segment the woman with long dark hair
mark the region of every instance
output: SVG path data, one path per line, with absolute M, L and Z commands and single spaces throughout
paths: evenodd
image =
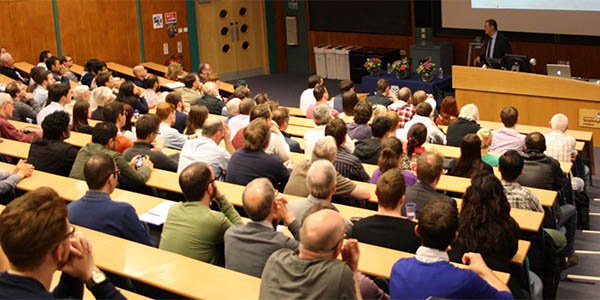
M 448 175 L 470 178 L 482 172 L 494 173 L 492 167 L 484 162 L 481 157 L 481 139 L 475 134 L 467 134 L 462 140 L 460 144 L 461 156 L 457 159 L 452 160 L 448 167 Z
M 89 102 L 85 101 L 77 101 L 73 107 L 72 131 L 90 134 L 92 133 L 92 128 L 89 124 L 88 119 L 91 114 Z
M 185 135 L 193 135 L 197 133 L 200 134 L 200 132 L 204 123 L 208 117 L 209 112 L 206 106 L 200 105 L 195 105 L 191 107 L 191 108 L 187 118 L 186 125 L 184 132 Z
M 402 169 L 402 173 L 404 178 L 405 184 L 408 187 L 414 185 L 417 181 L 416 175 L 404 168 L 402 168 L 403 148 L 402 142 L 397 137 L 389 137 L 382 140 L 382 148 L 378 162 L 378 168 L 373 173 L 370 180 L 370 183 L 376 184 L 380 175 L 391 169 L 399 168 Z
M 138 110 L 139 114 L 147 114 L 149 110 L 148 105 L 145 99 L 139 97 L 139 89 L 136 88 L 135 84 L 131 81 L 126 81 L 120 85 L 118 95 L 117 93 L 116 101 L 122 102 L 122 103 L 130 105 L 134 110 Z

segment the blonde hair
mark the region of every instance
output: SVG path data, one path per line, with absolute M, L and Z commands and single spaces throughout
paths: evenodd
M 493 135 L 492 137 L 492 133 L 489 129 L 485 128 L 482 128 L 478 130 L 476 134 L 480 138 L 481 142 L 481 150 L 487 150 L 491 146 Z
M 167 67 L 167 71 L 165 75 L 166 78 L 170 80 L 174 80 L 177 81 L 179 76 L 182 75 L 183 72 L 181 64 L 174 62 L 173 62 Z

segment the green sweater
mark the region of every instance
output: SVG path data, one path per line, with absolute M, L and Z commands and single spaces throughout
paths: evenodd
M 159 248 L 186 256 L 209 263 L 216 264 L 220 263 L 223 259 L 222 253 L 223 239 L 226 230 L 233 225 L 238 225 L 243 224 L 241 217 L 228 200 L 224 196 L 216 199 L 219 203 L 221 208 L 221 212 L 212 210 L 207 206 L 198 201 L 176 203 L 170 209 L 162 233 Z

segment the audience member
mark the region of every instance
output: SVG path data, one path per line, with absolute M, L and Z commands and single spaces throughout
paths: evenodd
M 209 111 L 205 106 L 201 105 L 192 106 L 188 115 L 187 115 L 185 128 L 184 133 L 186 135 L 202 134 L 202 128 L 205 122 L 209 117 Z
M 72 109 L 75 103 L 76 102 L 80 101 L 84 101 L 89 103 L 91 100 L 91 92 L 88 86 L 83 85 L 79 85 L 71 89 L 72 97 L 72 99 L 71 104 L 66 107 L 68 112 L 72 115 Z
M 65 76 L 64 77 L 65 70 L 61 63 L 59 58 L 54 56 L 52 56 L 45 61 L 48 70 L 51 71 L 52 75 L 54 78 L 56 82 L 60 82 L 66 86 L 70 89 L 70 83 L 69 79 Z
M 288 128 L 290 116 L 289 113 L 289 109 L 284 107 L 276 109 L 272 113 L 272 119 L 278 126 L 279 131 L 280 131 L 289 147 L 291 152 L 303 153 L 303 152 L 298 141 L 294 140 L 290 134 L 286 132 L 287 127 Z
M 33 101 L 30 97 L 31 95 L 26 92 L 26 86 L 19 81 L 14 81 L 6 85 L 5 92 L 9 94 L 13 98 L 14 108 L 13 115 L 11 119 L 16 121 L 27 122 L 30 120 L 31 122 L 35 122 L 37 118 L 37 115 L 42 108 L 37 102 Z
M 35 87 L 32 93 L 33 100 L 39 105 L 43 107 L 46 103 L 48 98 L 48 87 L 56 82 L 50 71 L 38 69 L 34 68 L 31 73 L 32 73 L 32 78 L 35 83 Z
M 114 78 L 111 71 L 103 71 L 101 72 L 100 72 L 95 76 L 94 81 L 96 85 L 96 87 L 107 87 L 111 89 L 114 93 L 117 93 L 119 88 L 122 83 L 124 83 L 124 79 L 122 79 Z
M 46 116 L 56 111 L 65 111 L 65 106 L 71 102 L 71 94 L 69 88 L 65 85 L 61 83 L 56 83 L 48 86 L 48 101 L 46 105 L 38 114 L 36 120 L 36 124 L 41 124 Z
M 238 132 L 238 131 L 244 128 L 249 125 L 250 119 L 250 114 L 253 109 L 256 105 L 253 99 L 245 98 L 240 101 L 239 110 L 240 114 L 236 116 L 232 117 L 228 123 L 231 130 L 232 134 L 231 140 Z
M 407 133 L 406 142 L 406 147 L 407 151 L 406 156 L 404 156 L 403 166 L 410 169 L 410 162 L 423 153 L 427 151 L 423 146 L 427 139 L 428 134 L 427 129 L 424 125 L 420 123 L 416 123 L 409 128 Z
M 457 104 L 455 96 L 445 96 L 441 103 L 440 112 L 438 116 L 435 121 L 436 125 L 442 125 L 447 126 L 457 120 L 459 113 Z
M 459 146 L 464 137 L 468 134 L 475 134 L 481 127 L 477 122 L 479 119 L 479 111 L 477 107 L 473 104 L 467 104 L 461 108 L 459 115 L 457 120 L 448 126 L 447 139 L 447 145 L 456 147 Z
M 372 105 L 382 105 L 387 108 L 387 106 L 392 104 L 394 101 L 390 99 L 396 99 L 395 95 L 391 92 L 389 83 L 386 79 L 382 78 L 376 81 L 375 94 L 370 96 L 366 98 L 366 102 Z
M 337 155 L 334 162 L 336 170 L 343 176 L 351 180 L 361 181 L 365 182 L 369 181 L 369 176 L 366 172 L 360 160 L 354 155 L 346 150 L 343 146 L 345 144 L 347 135 L 347 128 L 345 122 L 340 119 L 334 119 L 325 126 L 325 133 L 327 136 L 331 136 L 335 139 L 337 146 Z
M 127 149 L 122 153 L 125 160 L 129 161 L 136 157 L 142 156 L 143 157 L 148 157 L 153 164 L 155 168 L 172 172 L 176 172 L 177 170 L 178 163 L 177 159 L 166 155 L 161 151 L 155 148 L 154 143 L 159 131 L 160 121 L 156 115 L 148 114 L 140 117 L 140 118 L 136 123 L 136 133 L 137 139 L 133 146 Z
M 92 84 L 95 77 L 101 72 L 103 72 L 107 70 L 107 66 L 105 62 L 93 58 L 89 60 L 84 64 L 84 74 L 82 74 L 82 77 L 80 83 L 87 86 L 92 87 Z
M 149 109 L 155 108 L 159 101 L 159 96 L 158 92 L 159 86 L 159 79 L 156 75 L 150 74 L 145 77 L 143 83 L 147 88 L 141 93 L 140 98 L 145 100 Z M 137 83 L 135 84 L 140 87 Z
M 41 67 L 45 69 L 46 70 L 48 70 L 46 63 L 46 62 L 49 58 L 53 56 L 51 52 L 48 50 L 44 50 L 40 52 L 38 63 L 36 66 L 37 67 Z
M 405 186 L 408 187 L 413 186 L 417 181 L 416 175 L 409 171 L 408 168 L 403 168 L 402 164 L 404 155 L 403 152 L 403 145 L 401 141 L 395 137 L 391 136 L 382 140 L 382 148 L 378 163 L 378 168 L 373 172 L 370 183 L 376 184 L 381 174 L 383 174 L 389 170 L 396 169 L 402 170 Z
M 207 63 L 201 63 L 199 66 L 199 75 L 202 82 L 203 83 L 210 81 L 209 78 L 213 73 L 213 71 L 211 65 Z
M 188 115 L 185 112 L 186 109 L 185 104 L 182 99 L 182 94 L 178 91 L 174 92 L 171 92 L 166 95 L 164 102 L 172 104 L 175 108 L 175 124 L 170 127 L 177 129 L 178 132 L 189 135 L 191 134 L 185 133 L 185 129 L 187 124 Z M 192 114 L 190 107 L 190 114 Z M 205 113 L 208 114 L 208 111 Z
M 306 113 L 309 106 L 312 104 L 316 103 L 316 99 L 314 95 L 313 90 L 316 86 L 320 86 L 323 85 L 323 78 L 318 75 L 314 74 L 308 77 L 308 88 L 301 93 L 300 99 L 300 103 L 299 108 Z
M 518 178 L 522 173 L 524 166 L 524 160 L 518 152 L 514 150 L 507 150 L 499 159 L 499 168 L 502 178 L 502 183 L 507 200 L 512 208 L 524 209 L 532 211 L 544 212 L 543 208 L 536 194 L 527 188 L 520 185 L 517 181 Z
M 23 74 L 21 74 L 19 70 L 14 66 L 15 61 L 11 54 L 7 52 L 7 53 L 0 54 L 0 73 L 14 80 L 19 81 L 24 84 L 29 84 L 29 78 Z
M 0 273 L 0 289 L 2 298 L 11 299 L 37 299 L 82 298 L 84 282 L 96 299 L 122 299 L 126 298 L 106 279 L 103 272 L 95 266 L 91 243 L 81 234 L 75 232 L 75 227 L 69 224 L 67 207 L 64 200 L 52 189 L 47 187 L 40 187 L 16 199 L 7 205 L 0 216 L 0 245 L 10 263 L 7 271 Z M 63 271 L 58 284 L 54 290 L 50 290 L 54 272 Z
M 5 204 L 11 201 L 15 196 L 14 192 L 16 188 L 17 183 L 23 179 L 31 176 L 33 171 L 35 167 L 31 164 L 24 160 L 19 160 L 14 169 L 10 172 L 0 172 L 0 196 L 2 204 Z M 0 256 L 2 251 L 0 247 Z
M 34 165 L 37 170 L 67 177 L 70 172 L 79 150 L 78 148 L 63 141 L 70 137 L 69 120 L 69 114 L 63 111 L 57 111 L 48 115 L 41 125 L 43 132 L 43 136 L 33 141 L 30 147 L 28 155 L 28 162 Z
M 170 80 L 175 81 L 180 81 L 185 77 L 184 72 L 182 67 L 181 64 L 180 64 L 176 62 L 172 62 L 167 66 L 167 70 L 165 74 L 165 77 Z M 193 74 L 196 76 L 198 75 Z
M 340 112 L 344 111 L 343 106 L 343 95 L 347 92 L 354 92 L 355 90 L 354 84 L 351 80 L 347 79 L 345 79 L 340 81 L 339 86 L 340 93 L 333 97 L 333 107 L 336 111 Z
M 338 116 L 338 118 L 342 119 L 345 123 L 350 123 L 354 122 L 354 107 L 358 104 L 359 100 L 355 92 L 353 91 L 349 91 L 342 94 L 342 106 L 343 110 L 341 110 L 341 112 Z
M 416 106 L 416 113 L 411 120 L 405 123 L 403 130 L 406 134 L 414 124 L 419 123 L 423 124 L 427 129 L 427 139 L 430 143 L 439 144 L 446 144 L 446 137 L 444 133 L 437 127 L 433 120 L 433 114 L 434 112 L 430 104 L 426 102 L 422 102 Z M 406 140 L 406 136 L 404 135 L 399 139 Z
M 91 114 L 90 103 L 85 101 L 77 101 L 74 106 L 72 115 L 73 119 L 72 124 L 72 131 L 79 132 L 87 134 L 91 134 L 93 129 L 89 124 L 88 119 Z
M 306 117 L 310 119 L 314 119 L 314 110 L 316 106 L 323 104 L 329 106 L 328 99 L 329 101 L 329 94 L 326 87 L 323 85 L 318 85 L 320 86 L 316 86 L 313 90 L 313 94 L 316 100 L 316 102 L 310 105 L 309 106 L 306 110 Z M 335 117 L 339 114 L 337 110 L 333 109 L 330 106 L 330 111 L 333 117 Z
M 145 67 L 141 64 L 140 64 L 138 65 L 137 65 L 132 68 L 133 76 L 133 83 L 137 86 L 146 89 L 151 87 L 152 86 L 147 86 L 144 81 L 147 77 L 148 73 Z
M 225 121 L 226 125 L 228 123 L 230 119 L 240 114 L 239 110 L 239 106 L 241 101 L 240 98 L 234 97 L 236 98 L 229 98 L 225 106 L 226 114 L 224 115 L 228 117 Z
M 201 99 L 203 95 L 202 90 L 202 84 L 199 79 L 198 75 L 194 73 L 188 73 L 183 79 L 184 86 L 181 91 L 181 96 L 184 102 L 188 105 L 192 105 L 197 103 Z
M 258 105 L 270 102 L 271 101 L 269 98 L 267 93 L 263 92 L 259 93 L 258 93 L 253 99 L 256 105 Z
M 391 120 L 384 116 L 375 118 L 373 122 L 371 127 L 372 133 L 372 138 L 358 142 L 355 149 L 354 153 L 363 163 L 370 164 L 377 164 L 379 157 L 381 149 L 381 140 L 389 136 L 394 135 L 395 131 L 395 128 L 392 128 L 393 125 Z
M 492 143 L 490 147 L 490 151 L 501 154 L 508 150 L 523 151 L 525 135 L 521 134 L 517 131 L 515 129 L 518 119 L 518 110 L 511 106 L 509 106 L 502 109 L 500 116 L 502 122 L 505 128 L 493 130 L 492 132 L 493 136 Z
M 122 154 L 125 150 L 133 146 L 133 142 L 129 139 L 125 137 L 122 130 L 125 124 L 126 120 L 126 115 L 125 106 L 123 103 L 115 101 L 116 102 L 112 102 L 105 107 L 103 111 L 104 118 L 104 122 L 114 123 L 118 131 L 117 136 L 115 140 L 114 151 Z
M 495 138 L 490 130 L 486 128 L 482 128 L 477 131 L 477 135 L 481 141 L 481 159 L 486 163 L 492 167 L 497 167 L 499 162 L 499 156 L 489 153 L 490 146 L 494 138 Z
M 448 175 L 471 178 L 482 172 L 494 173 L 491 166 L 483 161 L 481 157 L 481 139 L 475 134 L 466 134 L 460 144 L 461 156 L 457 159 L 453 159 L 448 166 Z
M 422 246 L 418 248 L 415 257 L 400 259 L 393 265 L 390 277 L 390 295 L 392 299 L 424 299 L 430 297 L 454 299 L 513 299 L 508 287 L 500 280 L 486 264 L 479 253 L 466 253 L 460 261 L 468 265 L 465 269 L 456 267 L 450 264 L 447 252 L 448 246 L 456 240 L 459 223 L 457 208 L 442 200 L 434 200 L 417 212 L 418 223 L 415 230 L 421 241 Z
M 111 89 L 107 87 L 99 87 L 94 89 L 92 93 L 92 102 L 96 104 L 97 108 L 93 111 L 90 118 L 94 120 L 104 121 L 103 111 L 104 107 L 114 101 L 116 97 L 113 93 Z
M 401 107 L 398 111 L 399 119 L 399 123 L 398 127 L 400 128 L 404 128 L 405 123 L 406 123 L 411 120 L 413 116 L 416 112 L 416 106 L 426 100 L 426 94 L 425 97 L 415 97 L 419 94 L 417 94 L 416 93 L 412 95 L 410 99 L 410 103 L 407 104 Z
M 210 167 L 206 163 L 196 162 L 185 168 L 179 176 L 179 184 L 186 201 L 174 204 L 170 209 L 162 232 L 159 248 L 212 264 L 223 265 L 224 256 L 222 252 L 224 233 L 233 225 L 242 225 L 242 220 L 233 206 L 219 190 L 214 182 L 216 178 L 212 174 Z M 219 205 L 219 211 L 211 210 L 210 205 L 214 201 Z
M 195 137 L 195 135 L 186 136 L 178 132 L 178 130 L 171 127 L 175 122 L 176 120 L 175 112 L 176 110 L 174 105 L 170 103 L 165 102 L 157 105 L 156 111 L 156 115 L 161 121 L 159 130 L 159 134 L 157 139 L 163 142 L 164 147 L 180 150 L 189 137 Z
M 443 173 L 443 159 L 439 154 L 432 152 L 425 152 L 418 157 L 416 171 L 418 182 L 414 185 L 407 188 L 405 200 L 406 203 L 415 203 L 417 212 L 434 199 L 441 199 L 449 203 L 455 207 L 457 206 L 456 202 L 453 198 L 449 197 L 442 193 L 436 191 L 436 188 Z M 404 207 L 402 209 L 402 215 L 406 216 L 406 211 Z
M 407 104 L 410 103 L 412 95 L 412 91 L 407 87 L 403 87 L 399 89 L 397 96 L 398 100 L 391 104 L 387 107 L 388 110 L 397 114 L 398 111 Z
M 560 162 L 570 162 L 575 161 L 577 154 L 575 137 L 566 134 L 566 130 L 568 129 L 568 119 L 566 115 L 560 113 L 555 115 L 551 118 L 550 125 L 552 131 L 548 134 L 545 135 L 546 143 L 546 150 L 544 153 L 549 156 L 554 158 Z M 571 182 L 573 190 L 582 192 L 585 186 L 585 182 L 581 177 L 571 176 Z M 589 168 L 584 165 L 586 175 L 589 174 Z
M 23 129 L 18 129 L 8 121 L 12 118 L 14 109 L 14 103 L 12 99 L 9 94 L 5 93 L 0 93 L 0 138 L 4 138 L 18 141 L 23 142 L 30 143 L 36 138 L 42 135 L 40 131 L 36 129 L 27 127 Z
M 369 139 L 372 137 L 372 132 L 371 128 L 368 124 L 373 114 L 373 110 L 370 104 L 364 101 L 360 101 L 354 106 L 353 111 L 353 122 L 347 125 L 348 131 L 348 136 L 353 140 L 361 141 Z
M 145 114 L 149 112 L 149 107 L 145 99 L 139 97 L 140 92 L 139 88 L 136 87 L 132 81 L 126 81 L 120 85 L 118 94 L 116 98 L 116 101 L 126 104 L 130 105 L 134 110 L 138 110 L 139 114 Z
M 246 186 L 242 195 L 244 210 L 251 221 L 243 225 L 229 228 L 225 233 L 224 239 L 225 249 L 225 268 L 260 278 L 267 261 L 272 253 L 280 249 L 290 249 L 297 252 L 299 244 L 298 240 L 299 236 L 300 223 L 287 208 L 287 202 L 285 198 L 277 196 L 277 192 L 267 178 L 256 178 Z M 273 223 L 282 221 L 295 238 L 291 238 L 278 231 L 273 227 Z
M 220 98 L 218 86 L 215 82 L 207 81 L 203 86 L 204 96 L 196 102 L 196 104 L 203 105 L 207 107 L 209 111 L 209 113 L 217 115 L 221 115 L 222 111 L 226 104 Z
M 79 80 L 78 76 L 76 75 L 70 70 L 74 63 L 74 62 L 73 58 L 69 55 L 64 55 L 60 57 L 60 63 L 62 66 L 65 72 L 64 72 L 63 76 L 74 82 L 78 82 Z
M 289 171 L 284 165 L 281 160 L 264 152 L 269 145 L 271 137 L 269 123 L 263 118 L 257 118 L 250 123 L 243 131 L 244 143 L 244 147 L 234 153 L 229 162 L 225 181 L 236 184 L 245 185 L 254 179 L 264 177 L 268 178 L 278 191 L 282 191 L 288 181 L 289 175 Z

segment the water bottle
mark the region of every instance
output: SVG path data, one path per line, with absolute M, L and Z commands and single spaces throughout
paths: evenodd
M 391 74 L 392 72 L 392 67 L 391 63 L 388 63 L 387 66 L 387 74 Z
M 139 111 L 140 110 L 136 109 L 134 110 L 134 114 L 133 116 L 136 121 L 138 120 L 140 116 Z
M 443 79 L 444 75 L 442 66 L 441 68 L 440 66 L 439 71 L 438 78 L 441 79 Z

